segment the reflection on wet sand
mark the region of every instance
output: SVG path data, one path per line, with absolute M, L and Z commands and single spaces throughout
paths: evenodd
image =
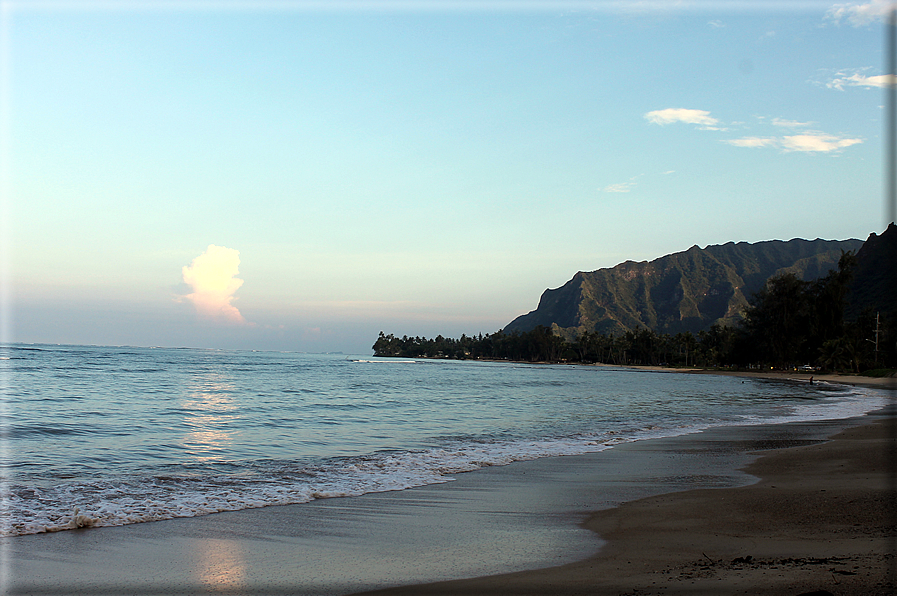
M 247 567 L 243 548 L 239 542 L 233 540 L 217 539 L 198 539 L 191 551 L 193 558 L 193 574 L 198 585 L 202 585 L 207 589 L 227 591 L 232 594 L 235 589 L 246 586 L 246 575 Z

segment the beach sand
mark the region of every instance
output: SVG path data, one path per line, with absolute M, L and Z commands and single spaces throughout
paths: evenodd
M 795 594 L 823 588 L 834 594 L 892 594 L 887 574 L 894 550 L 886 539 L 893 509 L 886 429 L 880 414 L 857 419 L 711 429 L 692 435 L 627 443 L 599 453 L 524 462 L 457 475 L 454 482 L 400 491 L 117 527 L 88 529 L 2 539 L 5 591 L 10 594 L 241 594 L 343 594 L 389 588 L 384 594 Z M 835 441 L 822 440 L 847 428 Z M 750 562 L 732 562 L 750 556 Z
M 593 514 L 584 525 L 609 542 L 598 554 L 580 562 L 542 570 L 375 592 L 381 595 L 420 594 L 656 594 L 885 595 L 895 594 L 895 550 L 894 419 L 845 430 L 829 442 L 774 451 L 744 469 L 762 480 L 752 486 L 724 489 L 701 489 L 646 498 Z
M 728 376 L 747 378 L 756 378 L 772 380 L 802 382 L 800 383 L 817 382 L 830 383 L 842 385 L 867 387 L 876 389 L 889 390 L 897 389 L 897 379 L 890 377 L 872 377 L 849 374 L 775 370 L 769 371 L 754 370 L 736 371 L 721 369 L 690 368 L 642 365 L 633 365 L 623 366 L 603 364 L 594 364 L 589 366 L 597 366 L 676 374 L 694 374 Z

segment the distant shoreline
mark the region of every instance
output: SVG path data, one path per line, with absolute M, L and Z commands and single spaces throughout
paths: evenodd
M 750 378 L 754 378 L 801 382 L 809 382 L 811 378 L 816 382 L 824 382 L 843 385 L 860 386 L 878 389 L 897 389 L 897 377 L 871 377 L 853 374 L 827 373 L 808 373 L 796 371 L 771 370 L 773 371 L 727 370 L 692 367 L 672 367 L 648 365 L 621 365 L 600 363 L 530 361 L 523 361 L 499 359 L 479 359 L 461 360 L 444 358 L 408 357 L 412 359 L 427 360 L 455 360 L 459 362 L 488 362 L 539 365 L 556 365 L 619 368 L 637 370 L 669 373 L 692 374 L 704 374 Z M 389 355 L 381 358 L 391 358 Z
M 624 366 L 620 368 L 629 368 L 637 370 L 691 374 L 710 374 L 714 375 L 802 382 L 807 382 L 811 379 L 815 382 L 822 382 L 845 385 L 860 386 L 879 389 L 897 388 L 897 378 L 891 377 L 869 377 L 858 375 L 848 375 L 833 373 L 805 373 L 794 371 L 734 371 L 694 368 L 681 368 L 650 366 Z M 612 366 L 600 364 L 596 366 Z

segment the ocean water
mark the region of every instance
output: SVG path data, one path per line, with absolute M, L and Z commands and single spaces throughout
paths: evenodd
M 2 535 L 19 535 L 94 526 L 111 526 L 402 489 L 451 481 L 459 473 L 521 460 L 601 451 L 626 441 L 696 432 L 710 427 L 852 417 L 885 406 L 883 393 L 846 386 L 665 373 L 606 367 L 395 359 L 339 355 L 188 349 L 15 344 L 0 347 L 0 372 L 8 390 L 2 412 L 2 444 L 4 461 Z

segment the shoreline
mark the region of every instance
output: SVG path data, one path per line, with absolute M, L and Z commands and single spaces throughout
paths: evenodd
M 643 499 L 675 499 L 697 486 L 708 492 L 748 489 L 756 479 L 749 464 L 762 452 L 798 445 L 798 449 L 824 445 L 827 438 L 843 429 L 864 428 L 880 414 L 856 418 L 740 427 L 718 427 L 693 434 L 631 442 L 594 454 L 532 460 L 458 475 L 454 482 L 391 492 L 124 526 L 15 537 L 3 541 L 4 550 L 14 570 L 6 585 L 9 594 L 193 594 L 198 593 L 255 594 L 347 594 L 387 588 L 383 594 L 448 593 L 493 594 L 591 593 L 594 561 L 607 555 L 618 540 L 608 533 L 611 544 L 602 548 L 607 529 L 593 525 L 608 516 L 623 515 Z M 631 562 L 646 561 L 640 541 Z M 518 555 L 541 542 L 549 548 Z M 751 549 L 736 556 L 750 555 L 759 560 L 760 551 Z M 622 594 L 622 587 L 596 593 Z M 717 561 L 729 555 L 707 552 Z
M 513 364 L 600 367 L 666 373 L 730 376 L 746 378 L 755 378 L 807 382 L 811 380 L 853 386 L 860 386 L 877 389 L 897 389 L 897 377 L 871 377 L 855 374 L 791 371 L 777 370 L 767 371 L 714 369 L 695 367 L 678 367 L 647 365 L 621 365 L 602 363 L 524 361 L 497 359 L 456 360 L 460 362 L 484 362 Z M 420 357 L 408 357 L 412 359 L 444 361 L 449 359 Z
M 815 382 L 823 382 L 844 385 L 865 387 L 884 390 L 897 388 L 897 377 L 869 377 L 858 375 L 848 375 L 837 373 L 807 373 L 795 371 L 734 371 L 696 368 L 676 368 L 653 366 L 626 366 L 621 368 L 630 368 L 634 370 L 688 374 L 705 374 L 736 377 L 781 380 L 800 382 L 809 382 L 811 378 Z M 600 364 L 591 366 L 613 366 Z
M 370 596 L 402 596 L 421 593 L 444 595 L 510 595 L 637 594 L 641 596 L 712 594 L 791 596 L 802 594 L 884 596 L 897 592 L 897 480 L 895 476 L 895 451 L 897 447 L 897 418 L 878 412 L 865 415 L 865 425 L 849 427 L 819 444 L 780 448 L 763 454 L 741 470 L 758 478 L 757 483 L 731 488 L 704 488 L 663 494 L 623 503 L 615 508 L 593 512 L 582 525 L 608 542 L 598 553 L 576 563 L 515 573 L 366 592 Z

